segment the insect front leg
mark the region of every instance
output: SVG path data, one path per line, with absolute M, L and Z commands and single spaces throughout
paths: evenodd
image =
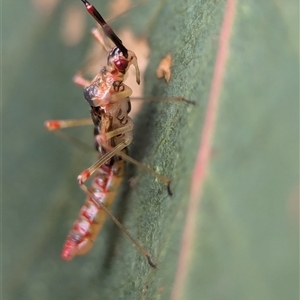
M 88 80 L 81 75 L 81 73 L 76 73 L 78 74 L 75 74 L 73 78 L 73 82 L 77 85 L 84 88 L 85 87 L 89 86 L 91 83 L 92 82 Z
M 85 143 L 75 137 L 72 136 L 66 133 L 59 129 L 71 128 L 72 127 L 82 126 L 93 125 L 93 121 L 89 118 L 84 118 L 83 119 L 79 119 L 57 120 L 49 120 L 45 121 L 44 125 L 47 130 L 53 132 L 57 135 L 73 144 L 84 151 L 94 151 L 94 149 L 93 149 Z
M 45 121 L 44 125 L 47 130 L 51 131 L 60 129 L 73 127 L 80 126 L 93 125 L 93 123 L 91 119 L 89 118 L 84 118 L 82 119 L 77 119 L 59 120 L 49 120 Z

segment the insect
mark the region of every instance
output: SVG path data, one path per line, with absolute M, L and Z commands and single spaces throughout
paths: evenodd
M 49 130 L 53 130 L 76 126 L 93 124 L 96 147 L 99 153 L 99 159 L 91 166 L 79 174 L 78 181 L 81 188 L 86 192 L 87 196 L 85 203 L 81 209 L 78 218 L 74 223 L 63 248 L 62 258 L 69 261 L 76 256 L 86 254 L 91 248 L 108 214 L 121 229 L 132 241 L 147 259 L 150 266 L 155 267 L 149 252 L 136 241 L 122 224 L 110 213 L 109 209 L 117 193 L 118 188 L 123 178 L 125 161 L 136 164 L 166 183 L 170 195 L 170 180 L 144 165 L 136 161 L 127 155 L 127 147 L 132 141 L 133 120 L 127 115 L 130 111 L 130 96 L 132 92 L 131 88 L 124 84 L 128 69 L 133 65 L 136 73 L 136 82 L 140 84 L 140 73 L 135 53 L 127 49 L 112 29 L 104 20 L 98 11 L 87 1 L 81 0 L 90 14 L 101 26 L 105 34 L 115 45 L 108 53 L 107 63 L 91 82 L 80 76 L 75 77 L 75 82 L 84 88 L 84 97 L 91 109 L 91 119 L 67 120 L 50 120 L 45 122 L 45 127 Z M 84 183 L 94 173 L 94 178 L 90 189 Z M 100 35 L 93 35 L 101 44 L 105 44 Z

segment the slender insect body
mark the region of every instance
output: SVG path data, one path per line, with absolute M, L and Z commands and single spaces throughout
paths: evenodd
M 90 85 L 84 88 L 84 96 L 91 107 L 91 115 L 94 125 L 94 132 L 96 143 L 96 148 L 100 154 L 100 158 L 109 151 L 107 147 L 114 147 L 120 143 L 125 138 L 130 141 L 132 140 L 132 133 L 133 123 L 131 119 L 128 115 L 130 111 L 130 98 L 131 92 L 122 81 L 125 79 L 125 72 L 131 64 L 132 58 L 137 59 L 133 55 L 129 56 L 131 60 L 121 57 L 122 53 L 114 48 L 111 53 L 115 53 L 111 58 L 109 54 L 108 66 L 104 67 L 91 83 Z M 100 201 L 109 209 L 116 196 L 118 189 L 123 177 L 125 161 L 120 157 L 115 155 L 96 170 L 93 181 L 91 191 L 95 197 L 87 196 L 86 201 L 79 214 L 78 218 L 74 223 L 71 231 L 68 236 L 62 252 L 62 257 L 67 260 L 71 260 L 75 255 L 82 255 L 90 250 L 98 234 L 102 227 L 106 217 L 106 213 L 101 208 L 98 202 Z M 126 124 L 128 128 L 126 132 L 118 134 L 115 130 L 122 129 Z M 113 132 L 113 137 L 107 139 L 106 135 Z M 115 64 L 122 65 L 122 68 L 116 69 Z M 102 145 L 105 141 L 106 148 Z M 126 152 L 126 146 L 122 150 Z
M 82 0 L 87 10 L 101 26 L 106 36 L 112 40 L 115 45 L 108 54 L 107 63 L 91 82 L 87 80 L 78 74 L 73 81 L 84 88 L 84 97 L 91 109 L 91 119 L 67 120 L 51 120 L 44 122 L 47 130 L 55 130 L 69 127 L 93 124 L 96 149 L 99 153 L 99 158 L 94 164 L 79 174 L 77 179 L 81 188 L 87 195 L 86 201 L 80 211 L 78 218 L 74 223 L 63 248 L 62 258 L 69 261 L 77 255 L 83 255 L 90 250 L 108 214 L 120 229 L 125 233 L 147 260 L 151 266 L 155 267 L 148 252 L 111 213 L 109 209 L 116 196 L 124 174 L 125 161 L 135 164 L 156 177 L 166 184 L 170 196 L 170 180 L 127 155 L 127 147 L 132 141 L 133 120 L 128 116 L 131 109 L 130 98 L 132 91 L 124 82 L 127 76 L 127 72 L 130 66 L 134 66 L 136 75 L 136 82 L 140 84 L 140 73 L 136 55 L 125 47 L 109 25 L 108 26 L 98 11 L 87 0 Z M 88 189 L 84 182 L 94 174 L 92 187 Z M 103 40 L 99 35 L 93 35 L 103 46 Z M 177 101 L 187 101 L 182 98 L 172 98 Z

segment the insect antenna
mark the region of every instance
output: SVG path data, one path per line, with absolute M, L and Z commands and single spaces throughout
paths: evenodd
M 123 44 L 121 40 L 115 33 L 111 27 L 107 24 L 101 15 L 94 6 L 87 1 L 85 0 L 81 0 L 84 4 L 85 5 L 88 12 L 101 26 L 103 30 L 107 37 L 111 39 L 116 46 L 122 51 L 123 54 L 127 59 L 128 55 L 128 51 L 124 45 Z

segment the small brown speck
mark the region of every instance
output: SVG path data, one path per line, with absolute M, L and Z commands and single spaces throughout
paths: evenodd
M 161 295 L 162 294 L 164 290 L 164 286 L 160 286 L 158 289 L 158 294 Z
M 171 71 L 170 69 L 172 65 L 172 57 L 170 53 L 169 53 L 161 60 L 159 65 L 156 71 L 156 74 L 158 78 L 160 78 L 164 77 L 167 82 L 171 81 L 170 80 L 171 75 Z

